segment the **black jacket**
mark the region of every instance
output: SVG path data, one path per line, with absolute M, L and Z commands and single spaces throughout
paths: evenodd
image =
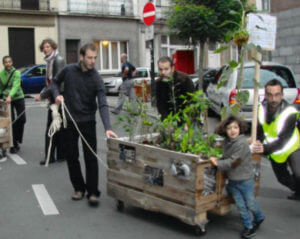
M 180 110 L 178 109 L 184 109 L 185 105 L 183 103 L 183 99 L 179 98 L 180 95 L 187 95 L 188 92 L 191 93 L 195 91 L 192 80 L 185 74 L 181 72 L 175 71 L 174 71 L 173 75 L 174 83 L 175 107 L 173 102 L 172 101 L 172 87 L 173 83 L 171 81 L 165 82 L 164 82 L 162 78 L 159 78 L 156 83 L 156 89 L 157 107 L 158 111 L 161 116 L 162 119 L 165 119 L 171 112 L 176 113 Z
M 96 99 L 97 97 L 100 116 L 104 126 L 105 130 L 111 129 L 109 117 L 108 105 L 106 99 L 105 88 L 104 83 L 101 77 L 98 72 L 94 69 L 83 72 L 79 63 L 76 64 L 72 64 L 67 66 L 61 71 L 58 74 L 52 81 L 50 85 L 51 87 L 54 98 L 55 98 L 60 94 L 59 90 L 58 90 L 62 83 L 64 83 L 64 90 L 62 93 L 66 105 L 75 121 L 78 122 L 82 122 L 95 121 L 95 114 L 97 107 Z
M 52 76 L 54 79 L 56 75 L 63 69 L 66 64 L 64 60 L 60 55 L 56 55 L 53 62 L 52 72 Z M 54 98 L 53 98 L 50 86 L 46 87 L 41 91 L 40 95 L 41 99 L 44 99 L 49 98 L 50 102 L 53 103 L 55 102 Z M 60 92 L 64 91 L 63 90 L 63 83 L 60 87 Z

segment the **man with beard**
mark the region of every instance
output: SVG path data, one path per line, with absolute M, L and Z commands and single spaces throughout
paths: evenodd
M 269 158 L 274 172 L 277 179 L 280 183 L 291 189 L 294 193 L 288 197 L 288 199 L 295 200 L 300 200 L 300 149 L 299 151 L 300 141 L 299 132 L 297 126 L 297 119 L 299 118 L 299 114 L 296 108 L 286 102 L 283 98 L 283 87 L 280 81 L 276 79 L 272 79 L 265 85 L 265 99 L 259 107 L 258 114 L 258 140 L 253 145 L 253 153 L 262 153 Z M 291 168 L 292 174 L 288 171 L 288 165 Z
M 157 108 L 160 115 L 163 120 L 172 112 L 173 114 L 177 113 L 180 109 L 184 109 L 186 104 L 183 104 L 183 99 L 179 97 L 179 96 L 194 92 L 194 88 L 192 80 L 185 74 L 179 71 L 175 71 L 172 59 L 169 57 L 163 56 L 158 61 L 158 67 L 160 76 L 156 83 L 156 92 Z
M 95 68 L 94 68 L 98 52 L 94 44 L 85 44 L 80 50 L 80 61 L 79 63 L 66 66 L 53 80 L 51 86 L 54 98 L 59 105 L 63 100 L 65 104 L 76 124 L 75 125 L 67 114 L 67 127 L 64 133 L 67 163 L 70 177 L 74 189 L 74 193 L 71 200 L 82 200 L 87 191 L 87 196 L 90 206 L 98 206 L 100 193 L 98 186 L 98 162 L 96 157 L 90 150 L 85 142 L 82 139 L 83 150 L 86 172 L 86 181 L 84 181 L 80 165 L 78 144 L 79 134 L 76 128 L 77 125 L 81 133 L 95 153 L 97 151 L 96 128 L 96 122 L 95 115 L 97 108 L 96 98 L 97 98 L 99 111 L 106 133 L 106 137 L 118 137 L 111 129 L 108 107 L 105 92 L 105 87 L 102 79 Z M 61 95 L 58 88 L 64 82 L 64 89 Z

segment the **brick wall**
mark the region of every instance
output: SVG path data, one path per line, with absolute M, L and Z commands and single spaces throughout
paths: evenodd
M 290 66 L 294 73 L 295 73 L 297 82 L 300 83 L 300 23 L 300 6 L 297 8 L 293 8 L 275 13 L 273 14 L 277 16 L 277 29 L 276 46 L 276 50 L 272 52 L 272 61 L 284 64 Z M 297 2 L 295 1 L 286 0 L 282 2 Z
M 271 10 L 272 14 L 273 12 L 275 13 L 280 11 L 289 9 L 294 8 L 300 7 L 300 1 L 298 0 L 270 0 L 271 2 Z

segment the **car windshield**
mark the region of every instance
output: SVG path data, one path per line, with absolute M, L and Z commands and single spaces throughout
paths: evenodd
M 27 67 L 22 67 L 17 69 L 19 72 L 20 70 L 21 75 L 22 74 L 27 71 L 30 67 L 31 66 L 25 66 Z
M 271 66 L 266 67 L 262 66 L 261 68 L 260 75 L 260 80 L 259 84 L 260 88 L 264 88 L 264 87 L 268 81 L 272 79 L 276 79 L 280 81 L 282 84 L 284 88 L 294 88 L 296 87 L 295 82 L 291 73 L 289 69 L 288 68 Z M 248 67 L 244 69 L 244 79 L 242 83 L 242 88 L 254 88 L 254 67 Z

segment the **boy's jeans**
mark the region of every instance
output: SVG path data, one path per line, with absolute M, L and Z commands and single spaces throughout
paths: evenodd
M 255 201 L 254 194 L 254 182 L 253 178 L 248 180 L 244 180 L 236 181 L 229 180 L 228 189 L 229 191 L 232 195 L 236 203 L 239 212 L 242 219 L 243 225 L 247 228 L 251 229 L 253 226 L 253 221 L 250 212 L 251 211 L 254 217 L 254 222 L 260 221 L 264 219 L 264 216 L 260 208 L 259 204 Z

